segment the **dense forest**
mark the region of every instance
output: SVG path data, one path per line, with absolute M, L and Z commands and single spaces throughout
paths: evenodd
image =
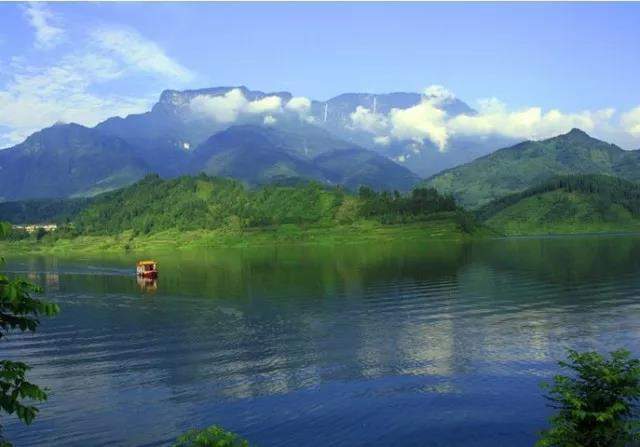
M 464 230 L 470 230 L 474 224 L 473 218 L 458 207 L 452 197 L 442 195 L 432 188 L 416 189 L 405 195 L 395 192 L 378 192 L 364 186 L 354 195 L 339 187 L 329 187 L 313 182 L 290 185 L 271 185 L 251 190 L 237 180 L 203 175 L 195 177 L 188 176 L 165 180 L 156 175 L 149 175 L 132 186 L 99 195 L 91 199 L 25 202 L 0 205 L 0 219 L 14 222 L 55 222 L 62 225 L 59 234 L 76 235 L 80 234 L 115 235 L 131 229 L 137 234 L 147 234 L 172 229 L 187 230 L 230 228 L 234 229 L 268 227 L 286 224 L 324 226 L 347 224 L 362 220 L 373 220 L 385 224 L 398 224 L 453 216 Z
M 527 198 L 553 191 L 562 190 L 569 193 L 587 193 L 600 209 L 605 209 L 614 204 L 620 205 L 630 212 L 633 216 L 640 216 L 640 185 L 620 178 L 609 176 L 592 174 L 594 175 L 579 175 L 559 176 L 519 193 L 509 195 L 494 201 L 476 211 L 476 216 L 481 220 L 485 220 L 505 209 Z
M 143 234 L 176 228 L 180 230 L 211 229 L 226 227 L 242 228 L 261 227 L 287 224 L 310 225 L 329 225 L 350 223 L 364 218 L 375 219 L 385 223 L 399 223 L 423 219 L 438 212 L 460 212 L 452 198 L 443 196 L 432 189 L 419 189 L 406 196 L 395 193 L 378 193 L 368 188 L 361 188 L 357 195 L 352 195 L 339 188 L 328 188 L 313 182 L 292 186 L 281 186 L 273 185 L 255 189 L 247 189 L 240 181 L 203 175 L 166 180 L 151 174 L 133 186 L 97 197 L 90 206 L 78 214 L 74 220 L 75 230 L 80 233 L 103 234 L 115 234 L 130 229 Z
M 363 221 L 373 221 L 384 225 L 408 223 L 445 218 L 452 219 L 463 232 L 474 232 L 480 220 L 499 234 L 529 234 L 567 232 L 633 231 L 640 223 L 640 185 L 619 178 L 602 175 L 584 175 L 558 176 L 526 190 L 491 202 L 472 215 L 458 206 L 452 196 L 440 194 L 435 188 L 418 188 L 407 194 L 396 192 L 378 192 L 363 186 L 355 194 L 338 187 L 330 187 L 312 181 L 293 184 L 273 184 L 259 188 L 248 188 L 238 180 L 202 175 L 165 179 L 152 174 L 129 187 L 99 195 L 91 199 L 41 200 L 0 204 L 0 220 L 14 223 L 56 223 L 60 226 L 54 237 L 71 237 L 79 235 L 117 235 L 130 230 L 135 235 L 145 235 L 170 230 L 186 231 L 227 229 L 235 231 L 293 225 L 303 228 L 347 225 Z M 6 223 L 0 226 L 0 239 L 20 239 L 28 236 L 25 232 L 13 229 Z M 44 237 L 43 231 L 32 234 L 36 238 Z
M 49 222 L 62 223 L 68 222 L 91 203 L 91 199 L 85 198 L 80 198 L 76 199 L 37 199 L 31 200 L 6 202 L 0 203 L 0 220 L 8 221 L 14 224 L 37 223 L 47 223 Z
M 522 192 L 558 176 L 579 175 L 604 175 L 617 177 L 634 182 L 640 181 L 640 151 L 628 151 L 603 141 L 591 137 L 581 130 L 573 129 L 570 133 L 539 141 L 526 141 L 507 148 L 501 149 L 471 162 L 440 173 L 424 181 L 425 185 L 437 188 L 440 192 L 453 194 L 459 204 L 469 209 L 478 209 L 492 201 L 508 195 Z

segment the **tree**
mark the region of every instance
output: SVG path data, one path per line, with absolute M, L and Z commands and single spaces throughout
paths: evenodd
M 38 227 L 35 233 L 35 236 L 36 240 L 40 241 L 43 237 L 47 235 L 47 231 L 43 228 L 42 227 Z
M 6 336 L 10 330 L 29 331 L 34 332 L 40 323 L 39 315 L 53 316 L 60 311 L 57 305 L 33 298 L 32 294 L 41 292 L 37 286 L 20 279 L 11 280 L 4 275 L 0 275 L 0 339 Z M 47 396 L 45 391 L 26 379 L 26 373 L 30 368 L 26 363 L 4 360 L 0 360 L 0 410 L 9 414 L 15 413 L 19 419 L 29 425 L 37 415 L 38 409 L 31 403 L 46 400 Z M 3 438 L 0 425 L 0 447 L 7 447 L 12 445 Z
M 221 427 L 215 425 L 202 430 L 192 430 L 179 437 L 172 447 L 249 447 L 249 442 L 230 432 L 226 431 Z
M 0 221 L 0 239 L 3 239 L 8 238 L 12 231 L 12 225 L 8 222 L 6 222 Z
M 472 214 L 465 211 L 461 211 L 456 214 L 456 221 L 459 227 L 463 232 L 467 233 L 471 233 L 478 228 L 478 224 L 476 220 Z
M 636 412 L 638 400 L 640 396 L 640 360 L 630 358 L 630 353 L 625 350 L 618 350 L 611 353 L 608 359 L 595 352 L 580 353 L 570 350 L 567 361 L 558 364 L 574 373 L 570 376 L 558 375 L 554 377 L 553 383 L 543 385 L 549 389 L 547 397 L 557 412 L 550 420 L 551 428 L 543 432 L 536 446 L 543 447 L 622 447 L 630 445 L 639 439 L 639 425 Z
M 360 211 L 360 205 L 357 199 L 353 197 L 344 195 L 342 202 L 336 211 L 335 218 L 338 223 L 343 224 L 350 224 L 354 222 L 358 219 Z

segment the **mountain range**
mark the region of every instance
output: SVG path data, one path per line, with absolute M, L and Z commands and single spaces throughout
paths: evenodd
M 451 196 L 466 208 L 478 208 L 496 199 L 525 190 L 558 175 L 579 174 L 602 174 L 634 181 L 640 180 L 640 151 L 628 151 L 591 137 L 577 128 L 566 134 L 540 141 L 525 141 L 514 145 L 508 140 L 496 138 L 470 139 L 452 137 L 446 151 L 440 152 L 432 143 L 395 140 L 381 145 L 376 142 L 375 134 L 352 125 L 353 114 L 363 108 L 373 113 L 386 114 L 395 109 L 405 109 L 419 104 L 429 96 L 412 93 L 367 94 L 361 93 L 343 94 L 324 102 L 295 98 L 291 93 L 254 91 L 242 86 L 180 91 L 166 89 L 149 112 L 110 118 L 92 128 L 74 124 L 58 124 L 34 133 L 23 142 L 0 152 L 0 201 L 46 198 L 87 197 L 129 185 L 151 172 L 167 178 L 200 173 L 235 178 L 250 186 L 273 183 L 288 184 L 312 180 L 328 186 L 340 185 L 352 190 L 364 185 L 379 190 L 408 191 L 421 182 Z M 475 110 L 459 99 L 446 97 L 433 103 L 449 116 L 477 114 Z M 303 105 L 304 113 L 297 113 L 292 104 Z M 199 102 L 204 104 L 202 111 L 194 106 Z
M 231 99 L 239 97 L 248 104 L 278 99 L 283 107 L 294 97 L 288 92 L 260 92 L 241 86 L 180 91 L 170 90 L 163 91 L 158 101 L 148 112 L 110 118 L 92 128 L 74 124 L 57 124 L 33 134 L 20 144 L 0 151 L 0 201 L 50 197 L 75 197 L 90 196 L 130 184 L 150 172 L 167 178 L 199 172 L 235 177 L 250 185 L 279 181 L 294 181 L 301 178 L 312 179 L 328 185 L 341 185 L 352 189 L 364 185 L 379 189 L 409 190 L 425 175 L 471 160 L 495 148 L 489 143 L 478 145 L 468 141 L 454 141 L 448 151 L 443 153 L 430 143 L 419 145 L 414 141 L 397 141 L 386 146 L 375 143 L 373 134 L 350 126 L 350 115 L 362 106 L 381 113 L 411 107 L 421 102 L 426 96 L 414 93 L 367 94 L 353 93 L 340 95 L 327 101 L 310 101 L 305 119 L 293 113 L 281 113 L 269 123 L 264 113 L 239 113 L 233 120 L 213 119 L 205 114 L 194 112 L 193 101 L 199 98 Z M 477 113 L 460 99 L 449 98 L 438 105 L 450 115 Z
M 203 172 L 210 175 L 235 178 L 250 184 L 265 184 L 279 181 L 311 179 L 330 184 L 344 186 L 350 189 L 355 189 L 360 186 L 367 185 L 376 189 L 408 191 L 419 181 L 419 177 L 405 168 L 374 152 L 347 143 L 332 136 L 320 128 L 304 134 L 305 144 L 301 144 L 302 135 L 279 129 L 249 125 L 234 126 L 214 135 L 194 149 L 189 173 Z
M 360 107 L 379 114 L 387 114 L 393 109 L 407 109 L 421 103 L 428 95 L 405 92 L 381 94 L 359 93 L 345 93 L 325 101 L 310 101 L 307 121 L 286 114 L 278 117 L 277 127 L 296 132 L 301 135 L 307 135 L 313 128 L 325 130 L 335 137 L 360 147 L 374 151 L 397 162 L 422 178 L 472 160 L 515 141 L 511 139 L 495 136 L 481 140 L 462 137 L 452 137 L 444 153 L 429 141 L 418 143 L 412 140 L 393 141 L 386 145 L 377 144 L 374 133 L 354 127 L 351 116 Z M 168 90 L 162 92 L 158 101 L 148 113 L 130 115 L 125 118 L 114 117 L 95 127 L 108 134 L 118 136 L 141 148 L 147 148 L 156 152 L 161 149 L 164 155 L 175 155 L 175 149 L 194 148 L 213 134 L 229 127 L 227 123 L 214 121 L 194 112 L 192 105 L 196 98 L 220 98 L 237 91 L 248 101 L 257 101 L 276 97 L 285 105 L 294 97 L 290 92 L 266 92 L 251 90 L 244 86 L 234 87 L 218 87 L 184 91 Z M 452 117 L 462 114 L 475 115 L 476 111 L 460 99 L 452 97 L 439 100 L 436 106 Z M 237 117 L 236 124 L 264 125 L 263 116 L 258 114 Z M 157 173 L 163 175 L 164 166 L 153 166 Z

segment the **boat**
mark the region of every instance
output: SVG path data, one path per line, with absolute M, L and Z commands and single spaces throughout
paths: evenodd
M 145 260 L 141 261 L 138 261 L 136 265 L 136 272 L 139 277 L 150 278 L 156 278 L 158 275 L 157 264 L 158 263 L 152 260 Z

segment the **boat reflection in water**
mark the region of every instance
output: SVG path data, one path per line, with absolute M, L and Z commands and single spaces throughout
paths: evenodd
M 157 282 L 157 278 L 153 277 L 149 277 L 137 276 L 137 283 L 141 291 L 147 293 L 152 293 L 156 292 L 158 287 Z
M 146 293 L 154 293 L 157 289 L 157 276 L 158 278 L 157 262 L 152 260 L 147 260 L 143 261 L 137 261 L 136 267 L 137 283 L 141 290 Z

